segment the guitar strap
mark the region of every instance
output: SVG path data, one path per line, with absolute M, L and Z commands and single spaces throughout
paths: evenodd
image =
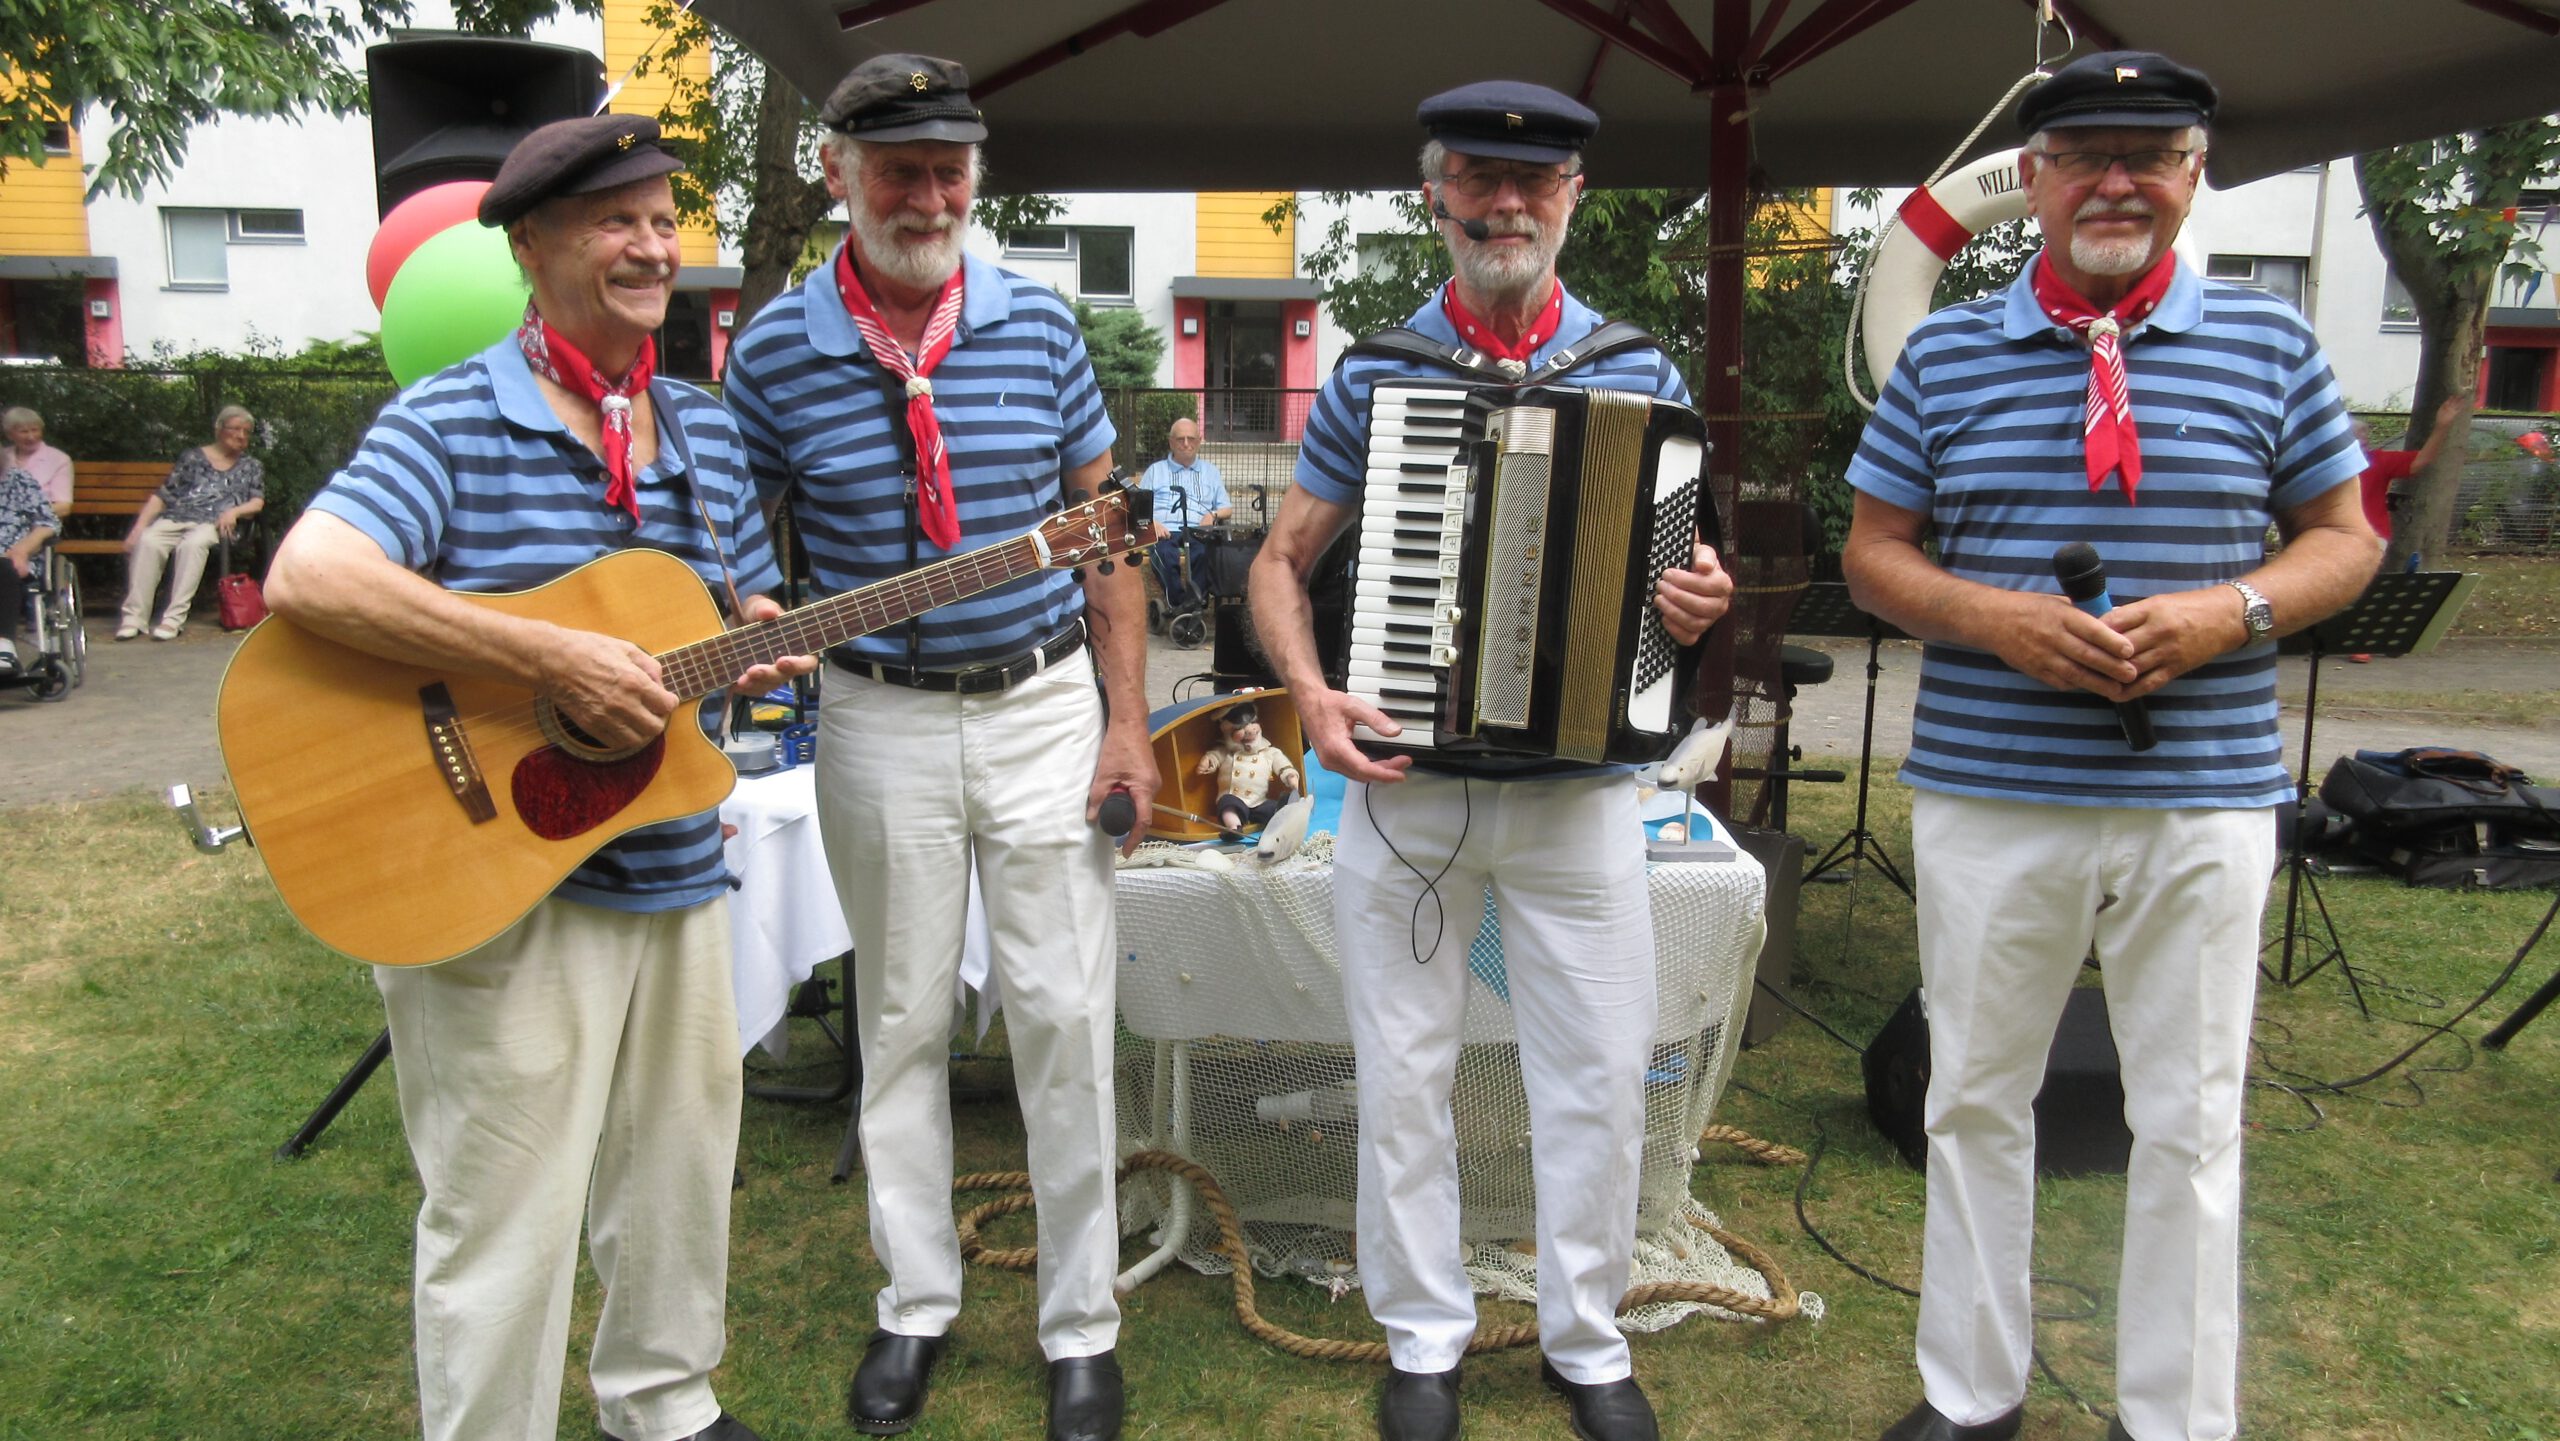
M 730 607 L 732 625 L 744 624 L 745 618 L 743 605 L 721 535 L 699 484 L 693 455 L 676 407 L 671 403 L 673 393 L 662 379 L 653 379 L 649 387 L 656 419 L 662 433 L 671 437 L 688 491 L 709 538 L 713 556 L 720 568 Z

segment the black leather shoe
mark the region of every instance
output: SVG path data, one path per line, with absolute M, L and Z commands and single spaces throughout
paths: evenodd
M 1125 1405 L 1123 1376 L 1114 1350 L 1093 1355 L 1056 1360 L 1049 1364 L 1048 1441 L 1113 1441 L 1120 1435 Z
M 711 1425 L 679 1441 L 762 1441 L 761 1437 L 732 1415 L 723 1411 Z M 607 1441 L 620 1441 L 609 1433 L 601 1433 Z
M 1379 1434 L 1383 1441 L 1455 1441 L 1461 1432 L 1458 1399 L 1460 1367 L 1436 1373 L 1418 1373 L 1391 1368 L 1378 1400 Z
M 1562 1393 L 1568 1399 L 1573 1433 L 1585 1441 L 1658 1441 L 1658 1428 L 1652 1407 L 1632 1377 L 1609 1383 L 1584 1384 L 1568 1381 L 1541 1357 L 1541 1378 L 1549 1387 Z
M 2023 1417 L 2023 1403 L 1991 1421 L 1970 1425 L 1956 1424 L 1937 1411 L 1924 1400 L 1884 1433 L 1878 1441 L 2008 1441 L 2018 1435 Z
M 947 1347 L 948 1335 L 924 1337 L 874 1331 L 850 1385 L 847 1417 L 856 1430 L 872 1435 L 895 1435 L 911 1428 L 920 1415 L 932 1369 Z

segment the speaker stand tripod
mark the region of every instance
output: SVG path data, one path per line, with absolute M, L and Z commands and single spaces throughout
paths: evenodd
M 2314 737 L 2321 661 L 2330 652 L 2395 657 L 2428 652 L 2439 641 L 2478 577 L 2452 572 L 2379 575 L 2351 607 L 2282 642 L 2282 650 L 2309 655 L 2301 765 L 2297 786 L 2295 834 L 2283 837 L 2287 883 L 2284 929 L 2280 939 L 2267 945 L 2281 947 L 2277 968 L 2270 972 L 2261 960 L 2260 971 L 2288 988 L 2300 985 L 2334 961 L 2347 982 L 2360 1013 L 2371 1018 L 2360 979 L 2347 954 L 2319 888 L 2317 862 L 2303 844 L 2301 817 L 2313 793 Z M 2296 968 L 2297 946 L 2322 945 L 2317 957 Z M 2310 915 L 2316 911 L 2320 930 L 2311 930 Z M 2302 904 L 2306 890 L 2312 903 L 2308 912 Z
M 1865 637 L 1868 647 L 1855 817 L 1851 829 L 1831 845 L 1800 878 L 1809 884 L 1832 872 L 1837 881 L 1852 879 L 1851 866 L 1866 860 L 1908 898 L 1914 891 L 1868 825 L 1869 787 L 1878 682 L 1881 674 L 1880 645 L 1885 638 L 1908 638 L 1879 619 L 1856 609 L 1849 598 L 1846 584 L 1821 581 L 1810 585 L 1789 622 L 1789 633 L 1813 636 Z

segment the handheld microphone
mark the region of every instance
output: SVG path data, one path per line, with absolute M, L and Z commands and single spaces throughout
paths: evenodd
M 1432 211 L 1439 219 L 1455 223 L 1470 240 L 1481 243 L 1490 239 L 1492 233 L 1489 225 L 1481 219 L 1459 219 L 1453 216 L 1442 202 L 1435 199 Z
M 1096 824 L 1106 834 L 1116 840 L 1125 837 L 1135 824 L 1136 816 L 1134 802 L 1125 789 L 1115 789 L 1101 803 L 1097 811 Z
M 2091 616 L 2103 616 L 2113 609 L 2101 557 L 2092 545 L 2075 541 L 2060 547 L 2053 556 L 2053 570 L 2064 594 L 2075 606 Z M 2113 703 L 2129 749 L 2139 752 L 2155 747 L 2156 737 L 2144 698 Z

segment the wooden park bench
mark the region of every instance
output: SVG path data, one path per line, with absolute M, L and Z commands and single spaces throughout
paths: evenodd
M 172 468 L 168 461 L 100 461 L 75 458 L 74 497 L 54 548 L 66 556 L 122 556 L 124 538 L 147 501 L 167 479 Z M 218 564 L 208 568 L 208 578 L 233 572 L 232 539 L 219 540 Z

